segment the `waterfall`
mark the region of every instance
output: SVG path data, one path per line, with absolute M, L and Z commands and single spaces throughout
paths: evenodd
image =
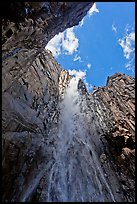
M 80 111 L 80 105 L 81 97 L 77 89 L 79 78 L 72 78 L 67 89 L 63 100 L 60 105 L 60 119 L 57 137 L 58 137 L 56 149 L 54 153 L 55 158 L 55 162 L 51 169 L 49 180 L 48 189 L 47 201 L 60 202 L 77 202 L 75 201 L 82 202 L 108 202 L 115 202 L 115 199 L 107 181 L 105 177 L 99 160 L 96 154 L 94 146 L 89 140 L 93 135 L 88 135 L 84 126 L 84 119 L 82 114 Z

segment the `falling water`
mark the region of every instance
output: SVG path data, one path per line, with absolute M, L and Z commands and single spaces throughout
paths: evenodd
M 110 189 L 103 172 L 100 162 L 97 157 L 94 148 L 93 144 L 87 139 L 92 137 L 92 135 L 89 136 L 84 127 L 83 117 L 80 111 L 80 103 L 81 97 L 77 90 L 78 78 L 72 78 L 66 92 L 64 99 L 61 104 L 60 108 L 61 112 L 60 117 L 59 131 L 57 137 L 58 137 L 58 141 L 56 149 L 54 153 L 55 158 L 55 162 L 51 169 L 49 180 L 48 193 L 47 197 L 47 201 L 62 202 L 70 201 L 71 202 L 84 202 L 88 201 L 95 202 L 101 202 L 109 201 L 115 202 L 114 196 Z

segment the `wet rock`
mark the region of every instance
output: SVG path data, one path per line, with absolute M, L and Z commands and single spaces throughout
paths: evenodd
M 77 25 L 87 12 L 93 3 L 89 2 L 27 2 L 21 3 L 19 2 L 7 4 L 5 1 L 4 6 L 5 12 L 3 16 L 2 27 L 2 111 L 2 129 L 3 133 L 2 137 L 3 157 L 2 163 L 3 171 L 3 201 L 6 202 L 34 202 L 32 201 L 44 202 L 48 200 L 48 191 L 51 175 L 55 183 L 61 176 L 61 172 L 55 176 L 54 167 L 61 167 L 61 162 L 57 164 L 57 155 L 61 155 L 61 158 L 65 165 L 70 165 L 67 172 L 62 171 L 65 179 L 73 180 L 71 188 L 67 186 L 69 194 L 75 195 L 68 197 L 68 200 L 78 201 L 101 201 L 105 198 L 107 200 L 130 202 L 135 201 L 135 91 L 135 79 L 120 73 L 108 77 L 107 83 L 105 87 L 96 87 L 92 94 L 88 94 L 85 84 L 79 79 L 76 88 L 71 90 L 72 98 L 66 96 L 72 78 L 65 69 L 64 71 L 53 57 L 51 52 L 44 49 L 48 41 L 55 35 L 69 27 Z M 53 185 L 51 190 L 53 200 L 60 200 L 59 194 L 60 190 Z M 105 192 L 104 197 L 100 197 L 100 185 L 103 185 L 102 191 Z M 64 155 L 62 152 L 59 143 L 63 148 L 65 144 L 69 148 L 64 151 Z M 93 184 L 95 184 L 95 194 L 91 191 Z M 69 135 L 73 136 L 73 140 L 68 141 Z M 64 127 L 62 134 L 59 127 Z M 81 197 L 81 188 L 84 198 Z M 74 91 L 77 95 L 72 95 Z M 67 114 L 63 115 L 65 110 Z M 63 140 L 59 137 L 62 135 Z M 91 178 L 93 182 L 89 182 Z M 88 196 L 85 192 L 89 192 Z M 91 200 L 90 194 L 93 196 Z M 73 167 L 72 172 L 70 167 Z M 68 172 L 72 173 L 70 176 Z
M 107 158 L 105 154 L 101 154 L 100 159 L 102 163 L 107 162 Z

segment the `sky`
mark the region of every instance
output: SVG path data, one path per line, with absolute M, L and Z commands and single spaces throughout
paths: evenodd
M 82 79 L 86 85 L 87 88 L 90 93 L 92 92 L 94 86 L 99 87 L 106 85 L 107 77 L 119 72 L 123 73 L 130 76 L 135 77 L 135 2 L 96 2 L 91 8 L 86 15 L 78 25 L 67 29 L 62 33 L 60 33 L 50 40 L 45 48 L 50 50 L 55 58 L 62 68 L 68 70 L 70 75 L 76 76 Z

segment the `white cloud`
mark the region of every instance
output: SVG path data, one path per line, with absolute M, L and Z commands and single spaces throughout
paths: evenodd
M 121 46 L 123 50 L 124 56 L 125 57 L 127 62 L 125 63 L 125 67 L 127 70 L 131 70 L 134 74 L 135 70 L 135 31 L 133 29 L 135 28 L 130 28 L 132 27 L 127 24 L 125 28 L 125 36 L 124 34 L 123 38 L 119 39 L 118 42 L 120 46 Z
M 95 13 L 99 13 L 99 11 L 96 6 L 96 4 L 95 2 L 88 12 L 89 16 L 93 15 Z
M 91 64 L 88 63 L 87 66 L 88 70 L 89 69 L 91 68 Z
M 135 61 L 133 60 L 135 60 L 135 56 L 134 56 L 130 59 L 132 60 L 130 60 L 125 64 L 125 68 L 128 70 L 132 70 L 134 72 L 135 67 L 134 63 L 135 65 Z
M 76 57 L 75 55 L 73 61 L 81 60 L 81 57 L 76 55 Z
M 123 50 L 125 58 L 128 59 L 129 59 L 134 52 L 135 50 L 134 45 L 135 47 L 135 32 L 132 32 L 128 34 L 127 32 L 126 36 L 121 39 L 118 40 L 119 43 Z
M 130 40 L 134 41 L 135 43 L 135 32 L 131 32 L 129 36 Z
M 73 30 L 73 26 L 72 28 L 68 28 L 67 30 L 62 33 L 60 33 L 50 40 L 46 47 L 45 48 L 51 51 L 53 55 L 57 57 L 57 56 L 61 54 L 61 52 L 65 53 L 67 55 L 72 55 L 75 51 L 76 53 L 79 45 L 79 43 L 77 37 L 76 38 L 75 34 Z
M 70 75 L 72 75 L 76 77 L 77 78 L 81 79 L 85 78 L 86 74 L 86 71 L 77 70 L 73 69 L 74 70 L 68 70 Z
M 57 56 L 61 54 L 61 43 L 64 38 L 64 33 L 59 33 L 58 35 L 54 35 L 56 36 L 50 40 L 45 48 L 51 51 L 53 55 L 53 56 Z
M 132 70 L 132 68 L 133 68 L 131 63 L 129 62 L 128 61 L 125 65 L 126 69 L 128 70 Z
M 76 54 L 73 59 L 73 61 L 76 61 L 83 62 L 81 58 L 81 57 Z
M 114 31 L 117 35 L 117 29 L 114 25 L 113 23 L 112 26 L 112 31 Z
M 74 53 L 76 50 L 77 52 L 78 45 L 79 47 L 78 39 L 77 39 L 73 30 L 73 26 L 72 28 L 68 28 L 66 31 L 66 37 L 62 42 L 62 46 L 64 51 L 66 51 L 66 54 L 70 55 Z

